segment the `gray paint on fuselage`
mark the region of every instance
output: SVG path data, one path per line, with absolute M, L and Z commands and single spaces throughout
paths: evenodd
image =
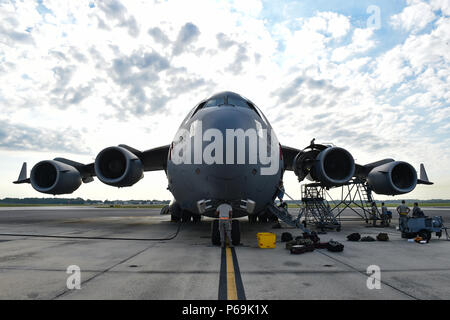
M 167 175 L 169 182 L 169 188 L 181 209 L 187 210 L 195 213 L 199 213 L 196 204 L 199 199 L 210 199 L 227 201 L 251 199 L 256 202 L 255 213 L 264 209 L 266 205 L 272 202 L 277 190 L 278 185 L 284 169 L 282 160 L 278 160 L 278 166 L 274 175 L 261 175 L 261 167 L 268 167 L 260 164 L 259 157 L 256 164 L 249 164 L 249 140 L 246 136 L 245 142 L 246 158 L 245 164 L 237 164 L 237 141 L 235 137 L 234 150 L 234 164 L 226 164 L 226 129 L 241 129 L 245 131 L 249 129 L 265 129 L 274 134 L 270 125 L 258 109 L 261 118 L 253 109 L 223 105 L 222 106 L 201 108 L 192 117 L 193 109 L 182 124 L 174 139 L 174 144 L 179 143 L 179 135 L 180 129 L 190 130 L 193 123 L 201 120 L 203 133 L 210 128 L 218 129 L 222 133 L 223 141 L 223 164 L 206 164 L 202 158 L 202 164 L 185 164 L 175 164 L 172 158 L 167 165 Z M 192 159 L 193 161 L 195 148 L 194 137 L 190 137 Z M 248 215 L 244 210 L 234 210 L 235 217 Z M 201 149 L 202 155 L 204 150 L 213 141 L 202 141 Z M 272 146 L 280 154 L 279 144 Z M 205 215 L 212 216 L 215 212 L 206 212 Z

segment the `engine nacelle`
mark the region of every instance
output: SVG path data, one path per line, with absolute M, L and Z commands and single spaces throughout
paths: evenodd
M 126 149 L 122 147 L 108 147 L 101 151 L 97 156 L 95 162 L 95 171 L 99 180 L 108 185 L 119 187 L 125 187 L 133 185 L 143 177 L 143 164 L 137 156 Z
M 372 169 L 368 175 L 367 180 L 369 187 L 378 194 L 391 195 L 397 195 L 411 192 L 415 187 L 417 183 L 417 175 L 416 171 L 409 163 L 401 161 L 393 161 L 395 162 L 390 162 Z
M 355 170 L 355 165 L 353 157 L 347 150 L 337 147 L 330 147 L 320 152 L 311 168 L 310 174 L 310 178 L 315 181 L 319 181 L 327 185 L 334 186 L 343 184 L 349 181 L 353 177 Z
M 327 186 L 336 186 L 341 185 L 349 181 L 353 177 L 355 170 L 355 165 L 353 157 L 347 150 L 339 147 L 327 147 L 321 151 L 315 149 L 305 152 L 301 152 L 294 158 L 294 170 L 300 181 L 305 177 L 310 180 L 320 182 Z
M 30 176 L 30 181 L 33 188 L 37 191 L 43 193 L 56 195 L 57 194 L 69 194 L 78 189 L 82 182 L 80 172 L 72 166 L 66 164 L 55 160 L 45 160 L 38 163 L 32 168 Z

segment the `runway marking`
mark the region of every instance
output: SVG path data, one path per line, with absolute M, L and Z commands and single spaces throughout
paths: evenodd
M 227 276 L 227 299 L 230 300 L 237 300 L 237 293 L 235 276 L 234 272 L 233 256 L 232 258 L 231 248 L 227 247 L 226 250 L 226 254 Z
M 219 300 L 244 300 L 246 299 L 243 285 L 239 267 L 236 254 L 235 249 L 227 246 L 226 248 L 222 248 L 221 261 L 221 266 L 219 284 Z

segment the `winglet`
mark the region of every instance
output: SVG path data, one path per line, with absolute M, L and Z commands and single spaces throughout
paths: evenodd
M 418 179 L 418 183 L 421 184 L 432 185 L 433 183 L 434 182 L 430 182 L 428 178 L 427 173 L 426 173 L 424 165 L 421 162 L 420 167 L 420 178 Z
M 30 180 L 31 179 L 27 178 L 27 164 L 28 163 L 24 162 L 17 181 L 12 182 L 16 184 L 26 183 L 30 183 Z

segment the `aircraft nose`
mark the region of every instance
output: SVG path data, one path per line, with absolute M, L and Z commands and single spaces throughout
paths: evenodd
M 255 124 L 255 118 L 244 109 L 230 106 L 230 107 L 223 106 L 219 107 L 211 108 L 211 110 L 205 109 L 203 113 L 199 115 L 198 120 L 202 121 L 204 129 L 214 128 L 219 130 L 225 132 L 226 129 L 241 129 L 246 130 L 250 128 L 256 129 Z
M 250 164 L 254 164 L 249 154 L 257 155 L 258 141 L 257 125 L 255 117 L 251 114 L 242 111 L 234 107 L 220 107 L 212 112 L 205 112 L 202 117 L 198 119 L 202 124 L 203 138 L 202 148 L 203 154 L 203 160 L 207 162 L 205 158 L 209 155 L 214 156 L 214 159 L 220 161 L 216 164 L 224 164 L 214 169 L 222 176 L 227 178 L 238 173 L 231 170 L 238 170 L 239 166 L 227 166 L 230 164 L 238 164 L 244 166 Z M 218 150 L 210 150 L 215 146 L 219 148 L 221 144 L 223 155 L 217 154 Z
M 203 135 L 203 158 L 204 163 L 200 169 L 205 176 L 208 182 L 210 196 L 213 198 L 222 198 L 231 199 L 240 197 L 245 190 L 247 181 L 259 171 L 259 167 L 258 163 L 251 163 L 249 153 L 252 152 L 257 153 L 257 135 L 255 119 L 252 115 L 242 111 L 234 107 L 220 107 L 210 112 L 206 112 L 198 119 L 202 121 Z M 205 164 L 206 158 L 209 153 L 216 157 L 217 150 L 210 152 L 212 144 L 216 142 L 217 137 L 215 136 L 209 140 L 208 130 L 212 130 L 221 136 L 223 154 L 221 158 L 214 158 L 222 163 Z M 253 129 L 251 134 L 255 136 L 254 140 L 247 137 L 244 138 L 244 149 L 239 145 L 238 138 L 234 136 L 237 130 L 241 130 L 242 135 L 249 129 Z M 244 158 L 240 157 L 238 153 L 244 153 Z M 233 134 L 229 132 L 227 137 L 227 130 L 232 131 Z M 230 138 L 233 139 L 230 144 Z

